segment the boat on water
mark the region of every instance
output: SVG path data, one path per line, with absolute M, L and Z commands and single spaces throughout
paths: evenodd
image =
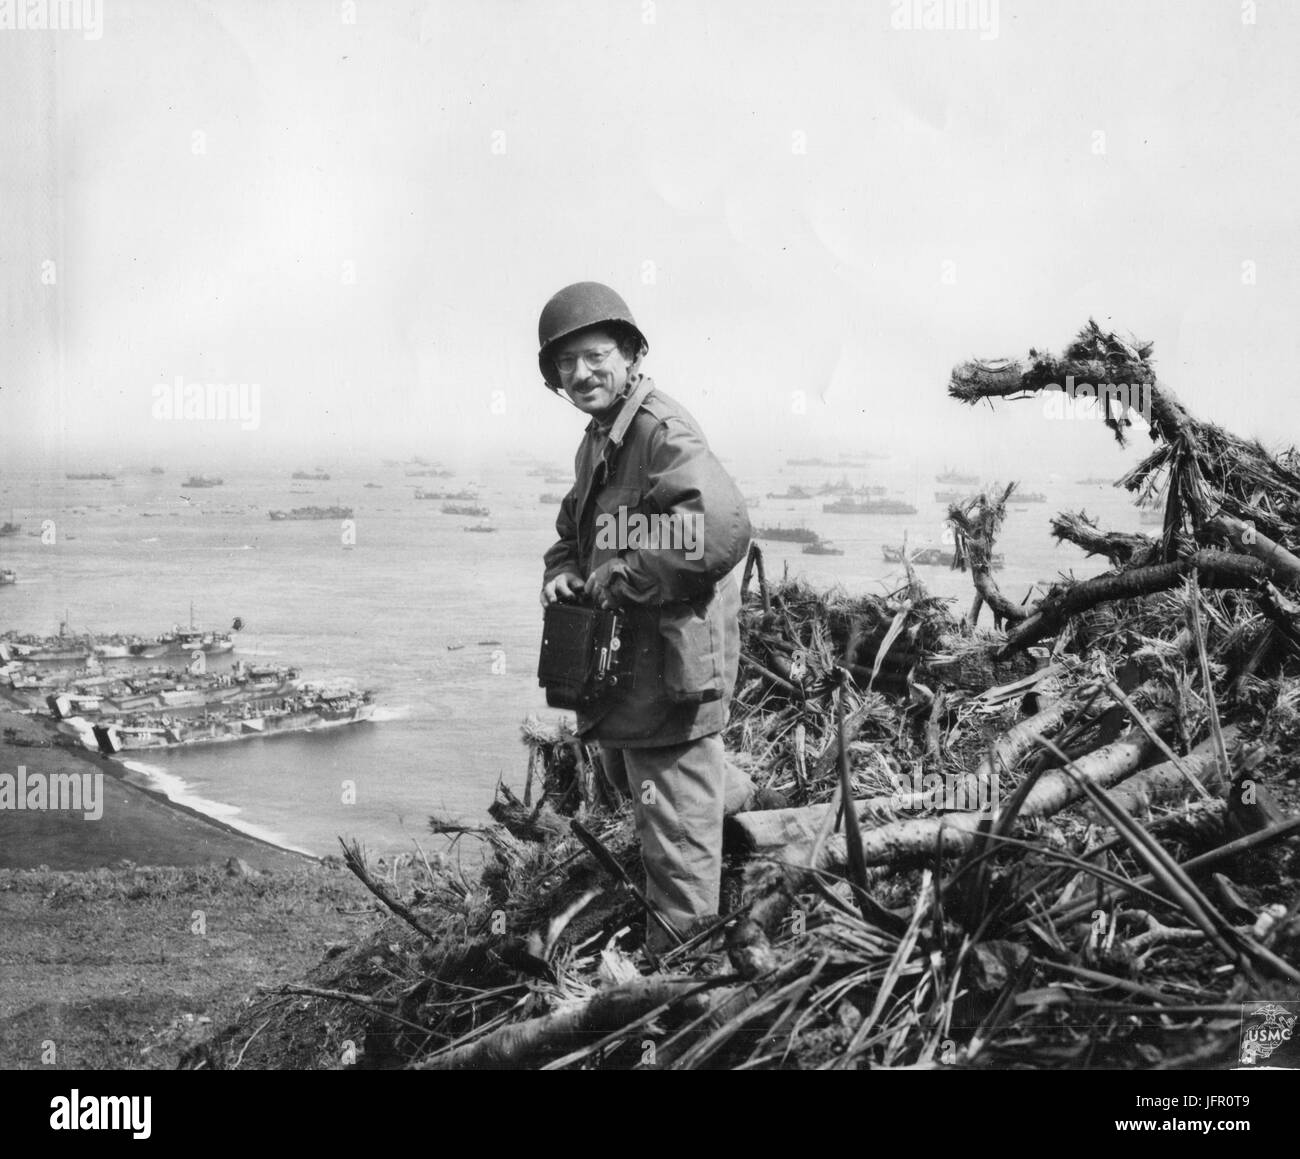
M 1018 491 L 1013 493 L 1013 501 L 1017 501 L 1021 503 L 1047 503 L 1047 497 L 1044 493 L 1038 492 L 1020 492 Z
M 17 582 L 17 575 L 14 570 L 5 568 L 0 568 L 0 586 L 15 585 Z
M 471 516 L 481 518 L 490 516 L 490 509 L 481 505 L 469 504 L 444 504 L 441 510 L 442 514 Z
M 791 458 L 786 460 L 787 465 L 794 466 L 808 466 L 831 467 L 839 465 L 831 461 L 820 458 L 815 457 L 811 458 Z
M 568 487 L 572 486 L 574 480 L 569 477 L 561 475 L 548 475 L 543 478 L 543 482 L 548 485 L 552 485 Z
M 382 489 L 382 485 L 372 482 L 368 482 L 363 485 L 367 489 Z
M 300 520 L 320 520 L 349 519 L 353 517 L 353 509 L 349 507 L 335 506 L 322 507 L 318 506 L 308 506 L 293 509 L 289 511 L 273 510 L 269 512 L 269 518 L 273 521 Z
M 209 488 L 224 485 L 224 479 L 220 477 L 208 477 L 201 475 L 192 475 L 180 485 L 185 488 Z
M 406 477 L 433 477 L 444 478 L 451 477 L 453 473 L 449 470 L 441 469 L 433 467 L 426 467 L 424 468 L 414 469 L 405 471 Z
M 544 493 L 539 498 L 539 502 L 545 504 L 555 504 L 563 502 L 565 496 L 557 493 Z
M 474 533 L 494 533 L 497 529 L 490 525 L 481 523 L 474 525 L 467 525 L 463 527 L 463 531 Z
M 806 488 L 796 485 L 791 485 L 786 492 L 782 493 L 771 492 L 767 493 L 767 498 L 772 499 L 797 500 L 814 499 L 814 493 Z
M 841 499 L 828 504 L 823 504 L 823 513 L 869 515 L 900 514 L 907 515 L 916 514 L 917 508 L 900 500 L 888 499 L 869 499 L 865 500 Z
M 427 491 L 417 487 L 414 498 L 418 500 L 456 501 L 475 500 L 478 496 L 474 491 L 466 489 L 455 491 Z
M 810 544 L 818 542 L 820 537 L 814 530 L 806 528 L 788 528 L 780 526 L 755 528 L 753 532 L 753 538 Z
M 187 718 L 155 713 L 130 715 L 119 721 L 93 723 L 91 730 L 96 747 L 106 755 L 135 750 L 238 741 L 293 732 L 313 731 L 363 722 L 372 718 L 374 709 L 372 693 L 347 691 L 327 692 L 306 685 L 291 695 L 250 700 Z
M 885 562 L 894 563 L 902 563 L 906 559 L 914 565 L 925 566 L 939 566 L 952 567 L 955 559 L 955 552 L 948 549 L 933 547 L 925 547 L 907 550 L 901 545 L 882 545 L 882 555 Z M 995 570 L 1004 567 L 1004 553 L 994 553 L 990 566 Z
M 12 536 L 17 535 L 21 529 L 21 525 L 10 520 L 0 525 L 0 537 Z
M 295 480 L 324 481 L 329 481 L 331 476 L 318 468 L 311 472 L 299 470 L 292 473 L 291 478 Z
M 163 468 L 158 466 L 154 466 L 149 469 L 149 473 L 152 475 L 163 475 L 165 472 Z
M 154 659 L 169 655 L 183 654 L 188 655 L 198 650 L 208 655 L 223 654 L 234 650 L 233 638 L 229 632 L 219 632 L 201 629 L 194 624 L 192 606 L 189 628 L 174 625 L 172 630 L 161 634 L 151 641 L 138 640 L 128 645 L 131 658 Z M 233 626 L 237 629 L 242 627 L 242 620 L 236 619 Z
M 1110 485 L 1115 481 L 1107 477 L 1090 476 L 1076 481 L 1080 485 Z
M 116 478 L 112 473 L 65 473 L 65 478 L 68 480 L 80 481 L 89 480 L 112 480 Z
M 973 485 L 979 483 L 979 476 L 974 474 L 968 474 L 949 469 L 934 478 L 936 482 L 947 484 Z
M 840 556 L 844 555 L 843 549 L 834 546 L 829 540 L 819 540 L 818 542 L 806 544 L 802 547 L 802 554 L 815 555 Z

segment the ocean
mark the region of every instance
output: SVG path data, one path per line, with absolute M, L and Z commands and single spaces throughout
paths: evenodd
M 17 571 L 18 583 L 0 588 L 0 629 L 54 634 L 65 615 L 72 631 L 128 632 L 150 637 L 193 618 L 201 627 L 228 630 L 239 616 L 235 657 L 299 667 L 303 679 L 373 689 L 378 707 L 373 722 L 312 733 L 137 754 L 124 762 L 128 777 L 257 836 L 317 855 L 338 853 L 338 836 L 360 839 L 374 853 L 445 849 L 447 839 L 428 832 L 431 812 L 479 823 L 500 779 L 520 790 L 527 764 L 519 726 L 531 714 L 556 719 L 535 679 L 540 622 L 541 555 L 554 539 L 555 504 L 538 502 L 542 492 L 563 492 L 518 462 L 447 479 L 406 477 L 404 467 L 330 468 L 330 482 L 292 481 L 289 467 L 276 471 L 222 471 L 224 486 L 199 491 L 181 488 L 182 473 L 122 469 L 114 482 L 71 480 L 53 472 L 0 474 L 0 517 L 23 524 L 20 534 L 0 539 L 0 565 Z M 892 458 L 855 469 L 727 463 L 747 496 L 758 498 L 753 524 L 810 527 L 845 550 L 844 556 L 804 556 L 798 543 L 763 542 L 768 575 L 801 574 L 816 586 L 880 593 L 900 586 L 902 569 L 881 559 L 884 544 L 941 544 L 946 505 L 933 501 L 935 466 Z M 998 545 L 1008 563 L 998 582 L 1014 600 L 1063 571 L 1082 577 L 1105 571 L 1105 563 L 1050 538 L 1048 522 L 1057 510 L 1084 508 L 1107 528 L 1138 531 L 1138 514 L 1123 491 L 1065 480 L 1024 480 L 1023 488 L 1047 492 L 1049 502 L 1013 506 Z M 823 514 L 824 501 L 768 499 L 793 483 L 812 486 L 841 479 L 880 484 L 919 509 L 915 517 Z M 414 499 L 414 489 L 457 490 L 473 483 L 490 512 L 494 534 L 466 534 L 475 518 L 441 514 L 441 502 Z M 268 510 L 331 503 L 354 508 L 355 545 L 345 545 L 338 520 L 272 522 Z M 929 566 L 918 570 L 933 594 L 954 597 L 958 614 L 970 605 L 970 576 Z M 55 542 L 32 536 L 50 521 Z

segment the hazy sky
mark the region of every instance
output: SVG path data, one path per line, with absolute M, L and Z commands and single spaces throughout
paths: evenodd
M 889 448 L 1002 473 L 1002 462 L 1112 466 L 1107 436 L 1090 425 L 1044 422 L 1037 403 L 971 412 L 945 398 L 948 371 L 957 360 L 1063 346 L 1088 317 L 1155 341 L 1160 374 L 1196 413 L 1269 440 L 1297 441 L 1300 424 L 1292 398 L 1300 306 L 1295 223 L 1300 9 L 1287 3 L 984 2 L 985 29 L 899 29 L 912 7 L 880 2 L 697 3 L 639 0 L 436 3 L 106 0 L 98 38 L 73 30 L 0 29 L 0 162 L 0 455 L 52 465 L 163 460 L 201 470 L 247 456 L 283 455 L 291 466 L 402 452 L 482 458 L 521 445 L 566 462 L 586 420 L 542 388 L 535 361 L 537 312 L 552 291 L 575 279 L 607 280 L 625 294 L 652 344 L 647 372 L 696 414 L 720 452 L 816 453 L 819 446 Z M 182 382 L 259 384 L 258 425 L 155 418 L 154 386 Z

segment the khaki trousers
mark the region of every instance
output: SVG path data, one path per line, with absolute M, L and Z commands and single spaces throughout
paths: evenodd
M 641 849 L 649 901 L 682 935 L 689 936 L 696 921 L 718 916 L 722 855 L 723 816 L 741 811 L 755 789 L 748 775 L 727 760 L 720 733 L 679 744 L 665 747 L 620 749 L 600 746 L 606 778 L 617 791 L 631 799 Z M 665 931 L 652 921 L 647 923 L 647 940 L 655 953 L 671 947 Z

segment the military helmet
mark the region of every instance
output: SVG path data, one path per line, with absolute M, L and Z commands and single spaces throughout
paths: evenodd
M 538 359 L 540 371 L 549 388 L 559 390 L 560 380 L 550 355 L 550 348 L 560 340 L 590 327 L 606 324 L 631 332 L 639 342 L 643 353 L 648 349 L 648 344 L 624 300 L 608 286 L 594 282 L 580 282 L 565 287 L 552 296 L 541 312 L 538 327 L 539 349 Z

